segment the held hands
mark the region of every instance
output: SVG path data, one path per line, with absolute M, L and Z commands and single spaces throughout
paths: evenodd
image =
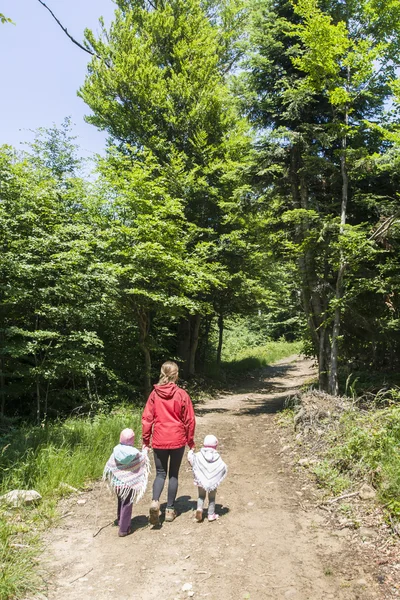
M 187 459 L 190 464 L 192 464 L 193 457 L 194 451 L 194 449 L 193 448 L 189 450 L 187 455 Z

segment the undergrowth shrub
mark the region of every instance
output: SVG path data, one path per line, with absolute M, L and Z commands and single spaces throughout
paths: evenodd
M 333 469 L 338 477 L 356 480 L 367 480 L 376 488 L 380 499 L 389 509 L 394 514 L 400 517 L 400 406 L 394 405 L 367 411 L 355 409 L 346 412 L 342 417 L 339 423 L 339 427 L 333 435 L 327 456 L 330 466 L 330 476 L 326 475 L 324 483 L 334 491 L 339 492 L 343 490 L 333 475 Z M 322 482 L 325 461 L 315 470 Z M 329 471 L 327 464 L 325 471 Z

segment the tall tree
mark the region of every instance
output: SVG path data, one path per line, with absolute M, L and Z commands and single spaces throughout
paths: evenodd
M 232 267 L 223 248 L 229 246 L 232 254 L 241 224 L 234 214 L 248 189 L 244 184 L 244 166 L 249 150 L 249 137 L 246 124 L 239 116 L 226 81 L 226 75 L 235 57 L 231 41 L 237 35 L 232 24 L 238 22 L 240 10 L 227 4 L 202 4 L 199 0 L 138 3 L 127 0 L 118 0 L 114 21 L 108 32 L 104 27 L 99 40 L 90 32 L 86 32 L 87 43 L 96 55 L 89 66 L 88 75 L 80 93 L 94 113 L 87 121 L 109 132 L 112 140 L 133 164 L 143 162 L 143 156 L 150 152 L 158 165 L 157 169 L 164 179 L 164 188 L 170 197 L 180 199 L 185 221 L 186 258 L 191 257 L 197 261 L 197 291 L 189 286 L 186 292 L 193 308 L 181 316 L 178 337 L 178 349 L 184 362 L 186 376 L 194 373 L 201 315 L 213 311 L 212 295 L 229 284 L 225 275 Z M 214 290 L 209 290 L 207 280 L 214 278 Z M 241 256 L 242 249 L 235 254 Z
M 385 151 L 384 136 L 370 123 L 383 118 L 398 57 L 399 6 L 391 2 L 377 3 L 369 1 L 359 3 L 347 2 L 304 0 L 294 3 L 284 1 L 272 2 L 268 0 L 254 3 L 252 38 L 253 51 L 249 56 L 247 100 L 250 114 L 256 123 L 269 132 L 260 155 L 260 181 L 266 197 L 271 200 L 271 215 L 284 221 L 287 230 L 282 240 L 297 255 L 303 304 L 315 353 L 318 358 L 320 387 L 337 394 L 338 344 L 341 332 L 340 325 L 344 308 L 357 291 L 346 286 L 345 275 L 360 270 L 362 260 L 373 253 L 369 242 L 370 228 L 361 224 L 376 221 L 376 214 L 386 209 L 385 197 L 389 182 L 382 183 L 382 191 L 373 198 L 367 176 L 361 180 L 357 173 L 367 165 L 369 155 Z

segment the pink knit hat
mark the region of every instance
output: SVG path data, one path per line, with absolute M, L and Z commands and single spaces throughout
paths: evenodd
M 129 446 L 134 446 L 135 434 L 133 430 L 129 428 L 126 428 L 121 432 L 120 437 L 120 444 L 126 445 Z
M 210 434 L 205 436 L 203 444 L 204 447 L 210 447 L 215 449 L 218 445 L 218 440 L 216 437 L 216 436 Z

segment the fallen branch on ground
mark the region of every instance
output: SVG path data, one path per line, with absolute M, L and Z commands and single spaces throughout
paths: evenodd
M 93 568 L 92 568 L 84 574 L 78 577 L 69 583 L 71 584 L 86 576 L 87 575 L 92 571 L 93 571 Z
M 101 531 L 109 526 L 114 522 L 112 521 L 107 524 L 103 526 L 94 534 L 93 533 L 93 538 L 97 536 Z
M 321 503 L 316 506 L 318 507 L 323 507 L 323 505 L 330 504 L 332 504 L 343 499 L 345 499 L 357 496 L 359 495 L 359 491 L 348 494 L 345 494 L 335 498 L 331 499 L 327 501 L 321 502 Z

